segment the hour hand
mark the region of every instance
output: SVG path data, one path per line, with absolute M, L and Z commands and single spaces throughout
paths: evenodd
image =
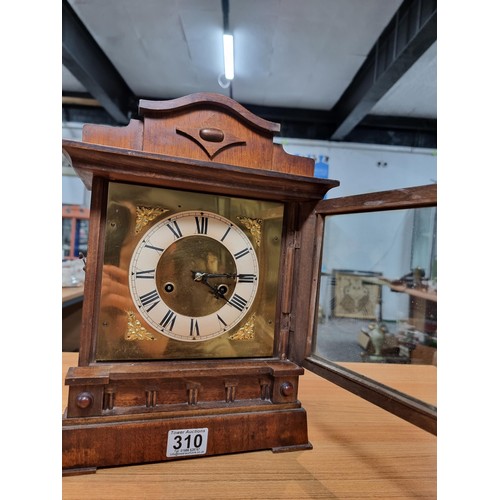
M 211 290 L 213 294 L 217 299 L 221 298 L 227 301 L 229 300 L 224 296 L 227 291 L 227 286 L 225 285 L 213 286 L 208 283 L 207 279 L 209 275 L 205 273 L 193 271 L 192 270 L 193 280 L 200 282 L 204 284 Z

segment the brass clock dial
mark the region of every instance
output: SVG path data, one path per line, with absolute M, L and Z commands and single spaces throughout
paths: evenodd
M 275 350 L 275 332 L 284 207 L 284 203 L 224 196 L 115 182 L 109 182 L 104 235 L 104 255 L 96 345 L 96 360 L 187 359 L 251 357 L 272 357 Z
M 243 231 L 229 220 L 217 214 L 206 211 L 184 211 L 163 219 L 148 230 L 137 246 L 131 258 L 129 282 L 133 302 L 143 318 L 155 331 L 170 338 L 182 341 L 204 341 L 219 336 L 232 328 L 246 316 L 256 296 L 259 280 L 259 270 L 258 259 L 252 244 Z

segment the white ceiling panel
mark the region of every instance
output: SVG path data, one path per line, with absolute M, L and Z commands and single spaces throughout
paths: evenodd
M 230 88 L 223 88 L 218 81 L 223 72 L 222 34 L 223 30 L 222 0 L 67 0 L 62 1 L 70 6 L 130 89 L 136 98 L 169 99 L 197 92 L 216 92 L 231 96 L 241 103 L 258 106 L 330 112 L 344 95 L 377 41 L 399 9 L 416 0 L 274 0 L 229 0 L 229 27 L 235 35 L 235 77 Z M 370 114 L 436 119 L 436 47 L 435 43 L 374 106 Z M 63 66 L 62 92 L 91 93 Z M 424 4 L 432 4 L 432 0 L 423 0 Z
M 425 118 L 436 118 L 437 114 L 437 43 L 434 43 L 426 52 L 378 102 L 372 109 L 372 114 Z

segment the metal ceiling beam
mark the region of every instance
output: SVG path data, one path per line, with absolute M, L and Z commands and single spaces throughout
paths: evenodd
M 63 64 L 103 107 L 118 124 L 127 124 L 129 120 L 128 112 L 130 105 L 130 101 L 136 101 L 135 96 L 119 73 L 101 49 L 83 24 L 67 1 L 63 0 L 62 5 L 62 60 Z
M 267 120 L 278 122 L 285 120 L 298 121 L 310 123 L 333 124 L 332 114 L 330 111 L 282 107 L 258 105 L 242 103 L 244 107 L 253 113 Z
M 349 134 L 369 113 L 373 107 L 400 78 L 424 53 L 437 40 L 437 0 L 404 0 L 400 7 L 373 47 L 365 61 L 351 83 L 332 110 L 333 119 L 337 125 L 330 138 L 332 140 L 344 140 Z
M 258 116 L 281 124 L 281 135 L 285 137 L 408 145 L 428 147 L 436 147 L 436 120 L 411 120 L 367 116 L 373 106 L 436 39 L 436 0 L 405 0 L 377 42 L 350 86 L 335 107 L 328 111 L 276 107 L 242 104 Z M 62 0 L 63 16 L 62 45 L 63 63 L 80 82 L 89 90 L 90 94 L 103 107 L 95 107 L 95 102 L 80 106 L 75 102 L 63 102 L 63 119 L 96 123 L 127 124 L 132 117 L 137 117 L 138 100 L 80 20 L 67 1 Z M 78 96 L 88 100 L 88 93 Z
M 344 140 L 346 142 L 373 144 L 381 144 L 395 146 L 403 146 L 417 148 L 437 149 L 437 120 L 433 119 L 398 117 L 388 116 L 368 115 L 354 128 Z
M 421 131 L 437 133 L 437 120 L 428 118 L 418 118 L 397 116 L 377 115 L 367 115 L 359 124 L 358 126 L 378 128 L 382 129 L 405 130 Z

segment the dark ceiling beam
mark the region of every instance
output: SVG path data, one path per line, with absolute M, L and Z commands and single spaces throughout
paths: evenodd
M 333 120 L 337 125 L 330 139 L 340 141 L 345 139 L 349 134 L 370 112 L 373 107 L 400 78 L 425 52 L 437 40 L 437 0 L 404 0 L 400 7 L 373 47 L 364 63 L 349 86 L 336 104 L 332 109 Z
M 437 133 L 437 120 L 428 118 L 405 117 L 397 116 L 375 115 L 367 115 L 358 125 L 360 126 L 384 129 L 423 131 Z
M 344 142 L 398 146 L 433 149 L 437 149 L 437 120 L 433 119 L 401 117 L 373 115 L 368 115 L 354 128 L 344 140 Z
M 63 104 L 62 109 L 62 120 L 63 124 L 68 123 L 80 123 L 85 124 L 89 123 L 116 126 L 121 125 L 115 121 L 103 107 L 91 107 L 87 105 Z
M 270 121 L 280 122 L 283 121 L 297 121 L 309 123 L 333 124 L 332 115 L 330 111 L 306 109 L 269 106 L 258 105 L 242 103 L 243 106 L 250 111 L 260 117 Z
M 128 112 L 130 107 L 130 102 L 136 100 L 135 96 L 119 73 L 101 49 L 83 24 L 67 1 L 63 0 L 62 5 L 62 63 L 102 106 L 117 123 L 126 124 L 129 120 Z
M 258 116 L 281 124 L 281 137 L 323 140 L 430 147 L 437 147 L 436 120 L 386 117 L 368 115 L 373 106 L 436 39 L 436 0 L 405 0 L 373 48 L 366 62 L 356 76 L 348 90 L 333 109 L 328 111 L 241 104 Z M 91 93 L 63 93 L 63 121 L 116 124 L 127 124 L 131 118 L 137 118 L 138 100 L 90 34 L 66 0 L 62 1 L 63 12 L 63 64 Z

